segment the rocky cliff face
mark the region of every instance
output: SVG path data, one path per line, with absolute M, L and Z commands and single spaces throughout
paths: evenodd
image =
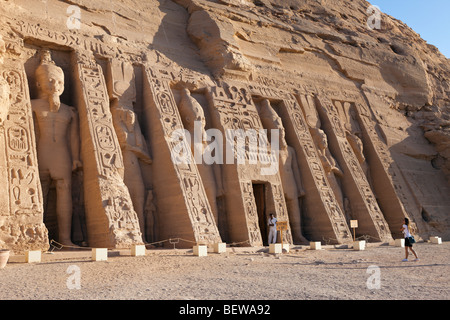
M 34 74 L 42 49 L 50 50 L 55 61 L 66 74 L 65 90 L 60 100 L 79 111 L 81 123 L 81 136 L 99 150 L 98 162 L 72 178 L 79 184 L 73 188 L 74 212 L 87 218 L 75 232 L 81 240 L 87 234 L 109 234 L 101 243 L 116 243 L 119 234 L 121 243 L 133 243 L 141 232 L 154 240 L 172 236 L 169 228 L 188 225 L 191 230 L 179 229 L 181 233 L 196 240 L 218 239 L 210 217 L 214 216 L 223 240 L 260 244 L 261 203 L 257 199 L 257 184 L 265 184 L 266 209 L 285 217 L 292 202 L 282 193 L 280 176 L 265 180 L 248 169 L 222 167 L 224 190 L 216 194 L 218 200 L 216 205 L 205 178 L 197 198 L 190 204 L 176 202 L 168 194 L 171 185 L 185 197 L 193 191 L 185 188 L 203 171 L 191 168 L 188 179 L 178 167 L 167 169 L 164 137 L 181 124 L 175 117 L 159 123 L 168 107 L 179 108 L 183 90 L 188 88 L 205 112 L 209 128 L 268 128 L 263 120 L 262 109 L 271 107 L 284 125 L 287 143 L 296 152 L 304 193 L 299 192 L 303 235 L 309 239 L 346 241 L 351 218 L 360 220 L 360 235 L 386 241 L 398 235 L 398 225 L 404 217 L 410 217 L 423 237 L 433 235 L 450 236 L 450 62 L 433 46 L 428 44 L 413 30 L 395 18 L 370 10 L 370 3 L 364 0 L 163 0 L 89 1 L 85 0 L 9 1 L 2 0 L 0 10 L 0 34 L 5 41 L 5 68 L 22 70 L 27 78 L 27 91 L 22 91 L 24 107 L 38 95 Z M 100 150 L 103 141 L 83 126 L 83 118 L 94 129 L 99 116 L 89 94 L 90 80 L 97 79 L 104 104 L 120 99 L 114 88 L 117 74 L 131 83 L 136 95 L 132 104 L 150 152 L 155 157 L 152 166 L 141 165 L 144 185 L 154 201 L 138 212 L 152 212 L 160 218 L 173 209 L 167 219 L 137 232 L 135 218 L 125 186 L 118 179 L 123 176 L 123 163 L 116 163 L 111 177 L 103 173 L 111 168 L 103 163 L 123 157 L 119 151 L 112 156 Z M 33 239 L 33 231 L 13 231 L 14 217 L 0 219 L 3 234 L 0 243 L 26 243 L 27 236 Z M 27 191 L 6 173 L 1 176 L 10 180 L 0 204 L 8 212 Z M 6 141 L 10 127 L 17 128 L 19 111 L 13 108 L 7 121 L 3 123 Z M 122 202 L 116 205 L 106 191 L 111 181 L 117 184 Z M 98 190 L 97 200 L 82 199 L 85 185 L 95 185 Z M 103 108 L 106 130 L 117 130 L 109 110 Z M 10 173 L 14 160 L 7 151 L 1 169 Z M 11 88 L 0 92 L 18 92 L 16 83 L 4 71 L 4 77 Z M 45 226 L 55 229 L 55 208 Z M 175 178 L 169 184 L 159 174 L 165 170 Z M 113 221 L 118 207 L 129 217 Z M 41 217 L 43 207 L 22 214 Z M 206 201 L 201 213 L 205 213 L 206 221 L 193 208 Z M 93 211 L 106 211 L 105 217 L 92 219 Z M 36 193 L 36 206 L 42 205 L 42 196 Z M 119 140 L 113 135 L 106 137 L 119 146 Z M 30 151 L 35 137 L 29 133 Z M 157 100 L 161 91 L 167 100 Z M 109 225 L 100 232 L 97 225 Z M 87 206 L 98 200 L 97 208 Z M 243 224 L 248 235 L 242 236 Z M 17 218 L 22 225 L 27 218 Z
M 440 53 L 436 47 L 428 44 L 413 30 L 395 18 L 382 14 L 379 28 L 368 28 L 373 11 L 368 10 L 370 4 L 366 1 L 268 1 L 180 1 L 175 1 L 187 8 L 190 15 L 187 27 L 188 34 L 200 50 L 200 56 L 215 76 L 240 76 L 254 80 L 265 77 L 294 85 L 297 80 L 334 85 L 355 86 L 369 95 L 386 102 L 386 110 L 377 110 L 379 123 L 395 131 L 404 126 L 396 124 L 396 117 L 387 116 L 395 110 L 395 114 L 404 114 L 409 122 L 422 128 L 426 137 L 436 148 L 436 154 L 421 154 L 420 150 L 418 157 L 427 157 L 448 176 L 449 172 L 448 135 L 450 78 L 450 68 L 448 59 Z

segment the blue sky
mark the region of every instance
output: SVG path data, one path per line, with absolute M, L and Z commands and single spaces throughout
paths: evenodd
M 423 38 L 428 43 L 437 47 L 446 57 L 450 59 L 450 0 L 367 0 L 373 5 L 380 7 L 381 11 L 391 16 L 404 22 Z

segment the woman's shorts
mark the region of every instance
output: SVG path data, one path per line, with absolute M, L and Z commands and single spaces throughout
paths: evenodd
M 405 247 L 412 247 L 413 245 L 414 244 L 410 243 L 409 238 L 405 238 Z

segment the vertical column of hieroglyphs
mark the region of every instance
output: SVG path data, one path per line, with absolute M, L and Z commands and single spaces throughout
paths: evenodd
M 76 85 L 78 100 L 78 110 L 80 117 L 80 127 L 82 142 L 82 154 L 84 173 L 86 217 L 89 242 L 90 246 L 119 247 L 127 247 L 134 243 L 142 243 L 142 235 L 140 231 L 138 219 L 133 207 L 128 190 L 123 182 L 123 164 L 121 150 L 113 126 L 112 117 L 109 107 L 108 95 L 105 81 L 101 67 L 88 55 L 77 53 L 75 63 Z
M 293 95 L 289 94 L 289 98 L 283 100 L 283 112 L 286 113 L 282 117 L 285 121 L 286 130 L 294 130 L 297 137 L 297 144 L 292 146 L 296 149 L 299 158 L 301 175 L 304 180 L 304 186 L 306 194 L 305 198 L 307 209 L 307 217 L 304 228 L 305 235 L 311 240 L 323 240 L 332 241 L 340 243 L 350 241 L 350 232 L 345 217 L 339 205 L 336 200 L 332 190 L 326 177 L 314 143 L 303 115 L 300 106 Z
M 157 69 L 145 68 L 146 88 L 151 100 L 147 101 L 146 112 L 151 113 L 150 118 L 155 119 L 147 124 L 154 127 L 149 129 L 154 132 L 159 131 L 158 146 L 154 146 L 153 162 L 154 166 L 154 183 L 158 199 L 158 206 L 161 228 L 160 233 L 162 237 L 168 236 L 177 237 L 190 237 L 186 240 L 194 240 L 198 243 L 204 243 L 209 244 L 221 242 L 220 234 L 199 173 L 186 140 L 173 139 L 175 130 L 183 130 L 182 123 L 169 81 L 163 74 L 159 73 Z M 170 159 L 181 144 L 185 144 L 183 150 L 188 151 L 185 160 L 175 162 Z M 166 159 L 161 157 L 166 154 Z
M 367 235 L 378 241 L 389 241 L 391 238 L 389 227 L 380 209 L 367 179 L 347 139 L 347 135 L 336 108 L 328 98 L 324 96 L 319 96 L 316 106 L 326 131 L 330 141 L 330 148 L 337 159 L 343 171 L 343 189 L 347 198 L 349 199 L 352 210 L 352 218 L 358 220 L 358 232 L 362 235 Z
M 281 180 L 279 176 L 278 171 L 272 175 L 266 176 L 260 174 L 262 169 L 260 157 L 264 155 L 264 150 L 256 149 L 257 141 L 249 141 L 249 145 L 245 149 L 244 155 L 238 152 L 234 153 L 234 162 L 237 175 L 233 172 L 227 177 L 229 184 L 229 190 L 235 179 L 239 182 L 239 187 L 233 190 L 227 191 L 228 202 L 233 202 L 228 207 L 228 220 L 232 230 L 229 232 L 232 234 L 246 226 L 250 244 L 254 246 L 262 244 L 261 232 L 259 226 L 257 210 L 252 185 L 252 180 L 268 181 L 271 186 L 270 191 L 273 198 L 276 216 L 279 221 L 289 221 L 287 210 L 282 191 Z M 246 130 L 255 130 L 256 133 L 263 128 L 261 121 L 248 89 L 242 86 L 232 85 L 228 85 L 224 87 L 217 86 L 210 89 L 210 100 L 222 131 L 226 133 L 236 130 L 241 130 L 245 134 Z M 292 243 L 292 236 L 290 226 L 287 231 L 283 233 L 283 241 L 286 243 Z M 244 156 L 244 160 L 243 164 L 239 164 L 238 156 Z M 244 216 L 238 204 L 241 200 L 243 204 Z M 232 144 L 235 150 L 238 144 Z M 250 160 L 255 164 L 250 166 Z M 264 137 L 259 137 L 259 139 L 264 139 Z M 235 236 L 237 240 L 239 236 Z
M 0 106 L 1 110 L 0 129 L 0 173 L 2 188 L 0 197 L 1 201 L 0 224 L 0 248 L 5 247 L 18 251 L 48 248 L 48 233 L 43 221 L 43 213 L 42 192 L 39 177 L 35 144 L 35 137 L 30 100 L 26 75 L 20 55 L 22 44 L 21 40 L 13 40 L 7 39 L 3 42 L 0 35 Z
M 409 207 L 410 198 L 408 188 L 402 177 L 399 169 L 391 156 L 387 146 L 380 138 L 376 128 L 376 124 L 366 104 L 359 102 L 355 102 L 355 108 L 360 126 L 363 133 L 364 144 L 367 152 L 373 178 L 373 185 L 382 210 L 394 236 L 401 236 L 398 226 L 402 222 L 405 217 L 410 218 L 408 212 L 413 212 L 413 209 Z
M 288 210 L 284 195 L 282 183 L 280 177 L 279 183 L 271 183 L 271 190 L 273 198 L 275 210 L 276 218 L 277 216 L 278 221 L 284 221 L 288 222 L 288 230 L 283 231 L 283 243 L 293 244 L 294 240 L 292 228 L 290 223 Z

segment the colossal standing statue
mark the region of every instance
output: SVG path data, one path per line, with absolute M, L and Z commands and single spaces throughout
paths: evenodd
M 71 183 L 72 171 L 76 170 L 82 166 L 79 157 L 79 138 L 78 117 L 75 109 L 60 102 L 60 97 L 64 90 L 64 71 L 52 61 L 49 51 L 43 51 L 41 61 L 35 73 L 38 92 L 38 98 L 31 101 L 33 112 L 35 116 L 37 133 L 36 135 L 39 172 L 45 203 L 52 180 L 56 183 L 56 210 L 58 229 L 58 241 L 64 245 L 73 245 L 71 238 L 72 214 L 72 206 Z
M 206 140 L 206 133 L 205 131 L 206 121 L 203 109 L 196 99 L 192 97 L 189 89 L 183 88 L 181 91 L 181 100 L 179 108 L 181 116 L 185 125 L 185 129 L 188 130 L 191 136 L 191 149 L 194 156 L 195 148 L 199 148 L 197 152 L 203 155 L 203 153 L 209 144 Z M 219 215 L 217 201 L 217 197 L 223 196 L 222 178 L 220 168 L 217 164 L 213 164 L 209 165 L 203 162 L 203 156 L 201 163 L 196 164 L 203 182 L 209 203 L 213 212 L 216 223 L 219 224 Z M 196 125 L 200 129 L 201 139 L 201 144 L 196 144 L 194 137 Z
M 340 181 L 339 180 L 343 177 L 343 173 L 335 159 L 332 155 L 328 147 L 328 139 L 326 134 L 323 130 L 318 128 L 315 128 L 310 131 L 318 149 L 319 155 L 321 161 L 329 182 L 337 200 L 342 210 L 344 210 L 346 207 L 344 203 L 344 195 L 342 190 Z
M 117 60 L 109 61 L 108 80 L 110 95 L 110 107 L 113 119 L 113 123 L 121 149 L 124 163 L 124 176 L 123 180 L 128 189 L 133 205 L 135 211 L 138 217 L 140 229 L 143 235 L 144 240 L 146 240 L 146 218 L 145 214 L 146 194 L 146 190 L 140 162 L 150 165 L 152 161 L 147 149 L 148 149 L 137 118 L 133 105 L 136 101 L 135 73 L 132 64 L 128 62 L 121 62 Z
M 121 147 L 125 170 L 124 175 L 124 182 L 129 191 L 133 205 L 138 217 L 141 231 L 145 236 L 145 217 L 144 213 L 145 199 L 145 187 L 139 161 L 142 161 L 147 164 L 151 164 L 152 161 L 146 150 L 145 143 L 136 118 L 136 114 L 131 109 L 113 107 L 111 110 L 113 117 L 113 122 L 119 143 Z

